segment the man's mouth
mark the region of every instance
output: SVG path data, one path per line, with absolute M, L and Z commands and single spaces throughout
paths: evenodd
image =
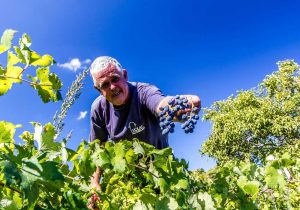
M 116 96 L 120 95 L 121 91 L 116 91 L 112 93 L 112 97 L 116 97 Z

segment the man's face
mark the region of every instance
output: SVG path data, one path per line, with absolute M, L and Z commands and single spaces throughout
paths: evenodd
M 129 97 L 128 79 L 126 70 L 123 70 L 123 74 L 120 68 L 115 66 L 116 65 L 109 64 L 107 68 L 99 72 L 92 75 L 94 79 L 95 83 L 95 85 L 100 91 L 103 96 L 110 102 L 114 105 L 118 106 L 122 105 L 126 103 Z

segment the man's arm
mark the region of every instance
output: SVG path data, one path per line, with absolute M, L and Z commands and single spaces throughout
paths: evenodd
M 201 101 L 199 97 L 195 95 L 180 95 L 181 98 L 186 98 L 188 101 L 189 106 L 190 104 L 190 108 L 186 108 L 183 110 L 179 110 L 176 114 L 174 120 L 177 121 L 178 121 L 176 117 L 177 116 L 182 115 L 180 114 L 186 113 L 191 111 L 192 107 L 198 107 L 200 111 L 201 107 Z M 173 98 L 175 97 L 173 96 L 167 96 L 161 101 L 157 107 L 156 112 L 157 116 L 161 112 L 160 107 L 164 107 L 168 105 L 168 101 Z
M 102 173 L 101 168 L 99 167 L 97 167 L 95 172 L 94 173 L 91 178 L 91 186 L 95 188 L 97 189 L 95 190 L 100 190 L 101 192 L 102 188 L 101 190 L 101 185 L 99 183 Z

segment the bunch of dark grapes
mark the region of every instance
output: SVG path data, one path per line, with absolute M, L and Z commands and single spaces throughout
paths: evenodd
M 186 97 L 182 97 L 178 95 L 174 96 L 176 97 L 170 99 L 165 107 L 160 107 L 160 111 L 159 118 L 160 123 L 159 124 L 162 130 L 162 134 L 164 135 L 168 133 L 173 133 L 175 125 L 173 121 L 174 118 L 176 114 L 176 116 L 179 121 L 182 122 L 181 127 L 183 130 L 184 128 L 185 133 L 192 133 L 199 118 L 198 111 L 199 113 L 199 108 L 197 107 L 190 106 Z M 191 111 L 189 112 L 184 112 L 182 111 L 187 109 L 191 109 Z M 182 113 L 179 116 L 178 113 Z

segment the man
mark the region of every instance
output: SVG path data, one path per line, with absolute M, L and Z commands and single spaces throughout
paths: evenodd
M 159 123 L 158 116 L 161 111 L 159 108 L 167 105 L 171 96 L 164 96 L 157 87 L 145 83 L 133 82 L 128 82 L 128 77 L 127 72 L 116 59 L 106 56 L 102 56 L 95 59 L 91 65 L 90 72 L 94 82 L 94 86 L 101 94 L 93 103 L 91 109 L 91 121 L 90 142 L 98 138 L 102 143 L 109 140 L 116 141 L 124 139 L 129 140 L 135 138 L 150 144 L 159 149 L 168 147 L 168 134 L 163 135 Z M 190 104 L 200 108 L 200 100 L 198 96 L 192 95 L 183 95 L 188 99 Z M 92 179 L 92 184 L 98 189 L 100 189 L 99 181 L 100 175 L 100 169 L 98 168 Z M 180 112 L 191 111 L 187 109 Z

